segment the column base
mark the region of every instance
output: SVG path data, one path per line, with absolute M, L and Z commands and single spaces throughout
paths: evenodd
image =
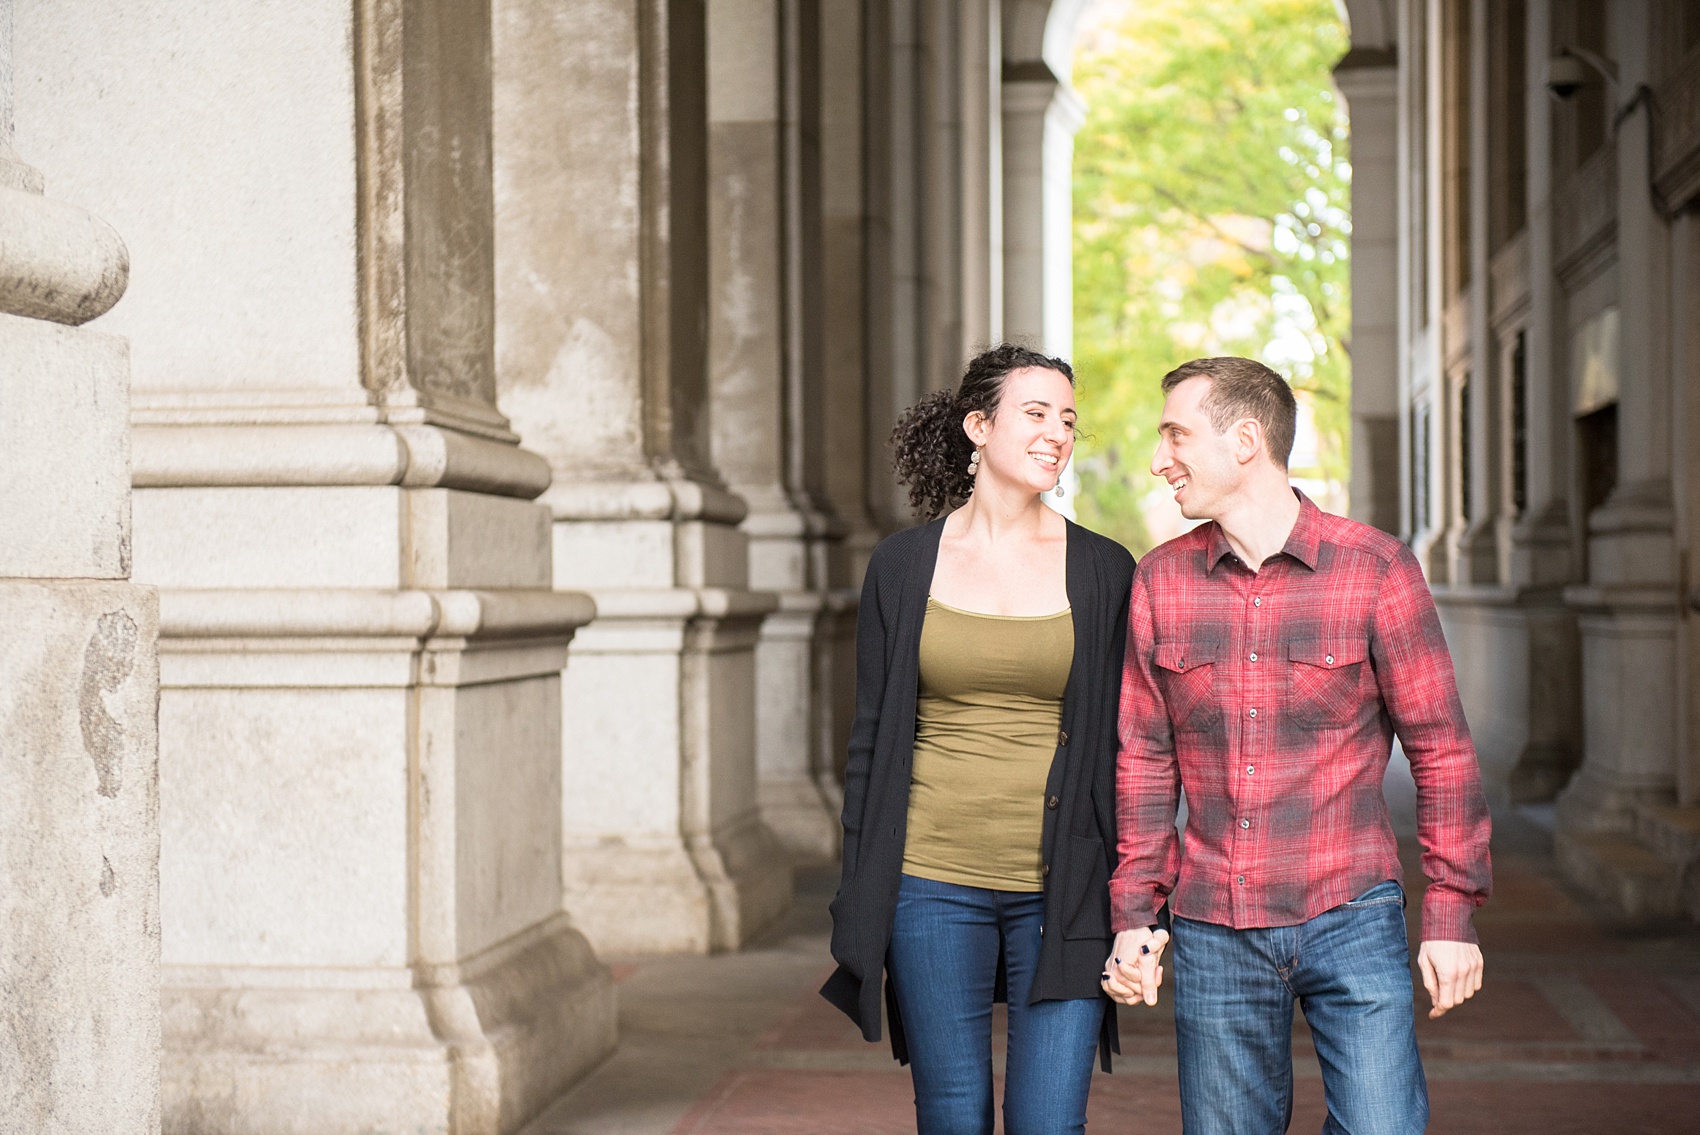
M 164 1131 L 229 1135 L 354 1135 L 395 1131 L 498 1135 L 517 1130 L 614 1047 L 616 1018 L 611 978 L 560 906 L 559 676 L 573 632 L 594 610 L 586 596 L 542 590 L 163 591 L 161 922 L 164 928 Z
M 570 786 L 565 802 L 564 903 L 600 953 L 657 952 L 703 953 L 737 948 L 788 910 L 792 880 L 785 850 L 760 819 L 757 802 L 756 729 L 756 649 L 762 620 L 777 608 L 772 593 L 716 588 L 597 590 L 598 617 L 575 638 L 563 685 L 563 782 Z
M 563 914 L 454 968 L 349 970 L 229 967 L 214 969 L 167 967 L 164 986 L 163 1130 L 168 1133 L 217 1131 L 229 1135 L 361 1135 L 375 1131 L 453 1132 L 457 1135 L 500 1135 L 517 1130 L 615 1048 L 615 997 L 608 969 L 597 961 L 586 940 Z
M 788 911 L 792 893 L 791 870 L 784 849 L 764 824 L 754 818 L 712 837 L 643 844 L 636 840 L 607 840 L 567 845 L 565 904 L 600 954 L 659 953 L 703 954 L 737 949 Z
M 832 640 L 841 599 L 834 591 L 779 591 L 779 610 L 765 617 L 756 649 L 756 751 L 758 775 L 758 807 L 763 820 L 795 863 L 819 864 L 836 859 L 840 846 L 839 808 L 815 781 L 818 768 L 830 764 L 836 732 Z
M 1472 731 L 1486 793 L 1492 806 L 1550 800 L 1563 788 L 1578 763 L 1581 746 L 1578 680 L 1580 666 L 1575 617 L 1552 589 L 1452 585 L 1435 587 L 1435 599 L 1454 662 L 1459 693 Z
M 1552 743 L 1532 743 L 1524 747 L 1507 777 L 1507 795 L 1512 804 L 1545 803 L 1554 800 L 1573 777 L 1577 763 L 1577 754 L 1570 744 Z
M 1582 644 L 1582 699 L 1584 730 L 1584 764 L 1557 801 L 1560 828 L 1581 832 L 1629 832 L 1638 805 L 1674 800 L 1676 736 L 1675 644 L 1676 620 L 1674 596 L 1667 587 L 1572 587 L 1565 591 L 1565 602 L 1577 612 Z
M 835 862 L 840 852 L 841 824 L 832 802 L 822 791 L 821 785 L 811 776 L 780 779 L 762 779 L 759 788 L 758 800 L 763 821 L 781 843 L 793 862 L 798 865 L 817 865 Z

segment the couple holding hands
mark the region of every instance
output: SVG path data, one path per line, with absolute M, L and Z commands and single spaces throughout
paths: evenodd
M 1395 736 L 1415 778 L 1425 889 L 1418 966 L 1436 1018 L 1480 989 L 1483 965 L 1471 918 L 1490 893 L 1489 816 L 1438 616 L 1416 559 L 1395 537 L 1322 511 L 1287 481 L 1297 405 L 1283 378 L 1247 358 L 1195 359 L 1166 375 L 1159 444 L 1152 463 L 1188 518 L 1208 521 L 1135 562 L 1125 549 L 1042 506 L 1073 452 L 1073 373 L 1065 361 L 1006 344 L 973 358 L 960 384 L 910 408 L 894 431 L 897 472 L 924 523 L 885 539 L 870 559 L 858 617 L 856 709 L 845 781 L 842 882 L 832 905 L 835 971 L 821 992 L 878 1041 L 883 1009 L 895 1057 L 912 1065 L 919 1135 L 992 1135 L 991 1006 L 1009 1003 L 1003 1126 L 1008 1135 L 1083 1132 L 1095 1053 L 1106 1070 L 1119 1045 L 1113 1003 L 1155 1006 L 1170 972 L 1186 1135 L 1276 1135 L 1291 1121 L 1293 1004 L 1302 1006 L 1322 1066 L 1330 1133 L 1389 1135 L 1424 1131 L 1429 1101 L 1416 1043 L 1402 872 L 1381 786 Z M 1175 831 L 1180 791 L 1188 802 L 1184 842 Z

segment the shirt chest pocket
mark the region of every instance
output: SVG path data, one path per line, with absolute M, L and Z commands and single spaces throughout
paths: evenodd
M 1218 651 L 1214 646 L 1180 643 L 1157 643 L 1155 647 L 1156 678 L 1163 694 L 1172 726 L 1177 733 L 1204 731 L 1218 726 L 1222 719 L 1220 699 L 1215 686 L 1219 678 Z
M 1351 725 L 1366 704 L 1361 691 L 1363 664 L 1367 657 L 1367 645 L 1361 640 L 1343 638 L 1301 640 L 1291 644 L 1288 651 L 1289 691 L 1288 714 L 1294 722 L 1303 726 L 1322 727 Z

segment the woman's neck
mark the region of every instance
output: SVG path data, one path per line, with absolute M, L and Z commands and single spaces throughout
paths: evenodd
M 947 524 L 947 533 L 952 536 L 967 537 L 992 543 L 1010 539 L 1029 540 L 1045 538 L 1052 523 L 1061 522 L 1061 517 L 1044 505 L 1040 496 L 1027 486 L 1000 484 L 982 473 L 967 502 L 953 514 Z

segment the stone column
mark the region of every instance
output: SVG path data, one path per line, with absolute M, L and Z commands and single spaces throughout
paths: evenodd
M 1001 3 L 996 0 L 958 0 L 957 103 L 960 179 L 960 199 L 940 216 L 959 218 L 960 225 L 962 348 L 958 366 L 978 349 L 1006 338 L 1003 323 L 1003 155 L 1001 97 Z
M 1072 164 L 1074 136 L 1083 123 L 1086 108 L 1072 88 L 1055 76 L 1043 61 L 1005 63 L 1003 91 L 1003 317 L 1005 338 L 1030 343 L 1062 358 L 1072 357 Z
M 1427 519 L 1420 527 L 1414 514 L 1409 539 L 1431 583 L 1449 582 L 1449 567 L 1444 536 L 1450 513 L 1444 423 L 1447 400 L 1443 220 L 1443 25 L 1441 0 L 1425 0 L 1407 5 L 1408 31 L 1424 43 L 1420 79 L 1412 74 L 1411 111 L 1414 127 L 1406 130 L 1406 143 L 1417 167 L 1409 189 L 1414 232 L 1409 253 L 1413 267 L 1420 256 L 1422 293 L 1411 296 L 1416 331 L 1411 335 L 1406 393 L 1411 408 L 1408 441 L 1411 465 L 1423 459 L 1427 486 Z M 1416 96 L 1422 99 L 1420 111 L 1415 104 Z
M 1606 502 L 1589 517 L 1588 584 L 1567 589 L 1566 599 L 1579 615 L 1582 638 L 1584 758 L 1582 767 L 1560 799 L 1560 825 L 1569 832 L 1629 830 L 1636 806 L 1675 798 L 1677 580 L 1671 481 L 1672 427 L 1670 373 L 1670 227 L 1657 213 L 1648 179 L 1649 107 L 1644 101 L 1624 117 L 1616 133 L 1618 297 L 1621 316 L 1618 419 L 1618 485 Z M 1650 80 L 1651 28 L 1646 0 L 1626 0 L 1611 7 L 1620 97 Z
M 727 490 L 713 466 L 708 365 L 709 255 L 706 17 L 701 0 L 495 0 L 496 363 L 505 407 L 550 463 L 556 586 L 593 593 L 599 618 L 576 638 L 564 692 L 565 890 L 567 908 L 600 950 L 696 951 L 734 948 L 787 909 L 791 880 L 783 851 L 758 814 L 755 748 L 756 643 L 775 596 L 750 590 L 745 501 Z
M 1468 456 L 1467 483 L 1460 486 L 1460 497 L 1467 521 L 1457 540 L 1451 576 L 1454 585 L 1490 585 L 1499 582 L 1499 541 L 1503 492 L 1500 478 L 1499 377 L 1491 319 L 1494 301 L 1490 264 L 1493 238 L 1490 213 L 1490 120 L 1490 18 L 1488 0 L 1471 0 L 1469 5 L 1468 116 L 1464 124 L 1468 132 L 1469 173 L 1465 205 L 1470 217 L 1468 249 L 1471 284 L 1468 295 L 1469 384 L 1464 393 L 1468 423 L 1457 423 Z
M 108 310 L 125 291 L 130 266 L 126 249 L 114 231 L 82 209 L 44 195 L 43 175 L 20 159 L 14 144 L 12 4 L 0 4 L 0 372 L 0 620 L 6 629 L 0 656 L 0 943 L 0 987 L 5 988 L 7 1026 L 0 1030 L 0 1089 L 6 1129 L 43 1135 L 148 1135 L 159 1130 L 160 1076 L 157 701 L 157 608 L 153 591 L 130 584 L 129 362 L 125 340 L 81 326 Z M 73 107 L 32 103 L 19 118 L 27 127 L 40 112 L 85 123 Z M 27 40 L 19 72 L 25 86 L 36 83 L 37 45 Z
M 135 344 L 135 576 L 161 587 L 161 896 L 166 1130 L 510 1132 L 613 1045 L 612 983 L 562 908 L 561 674 L 570 637 L 594 610 L 585 595 L 551 591 L 546 461 L 522 449 L 494 400 L 488 7 L 426 0 L 231 2 L 117 8 L 79 0 L 25 0 L 19 20 L 48 51 L 33 97 L 50 101 L 39 144 L 70 172 L 66 188 L 134 232 L 135 286 L 106 322 Z
M 865 102 L 874 79 L 864 58 L 870 21 L 859 4 L 820 5 L 819 92 L 820 208 L 821 212 L 820 297 L 821 406 L 827 428 L 823 430 L 823 484 L 831 509 L 846 526 L 843 571 L 846 584 L 859 588 L 866 559 L 882 533 L 869 512 L 868 479 L 869 454 L 869 283 L 870 213 Z M 853 697 L 853 673 L 837 687 Z M 840 760 L 844 745 L 833 742 L 834 760 Z M 841 658 L 842 665 L 853 672 L 853 656 Z M 842 723 L 846 745 L 849 718 Z
M 1351 249 L 1352 325 L 1351 331 L 1352 411 L 1350 516 L 1393 533 L 1400 532 L 1400 458 L 1398 392 L 1398 141 L 1397 60 L 1394 51 L 1356 47 L 1334 68 L 1334 79 L 1349 108 L 1352 140 L 1353 222 Z
M 1672 325 L 1674 331 L 1672 368 L 1673 420 L 1678 434 L 1673 455 L 1678 491 L 1678 530 L 1686 590 L 1678 638 L 1680 690 L 1682 697 L 1678 751 L 1678 798 L 1681 805 L 1692 810 L 1700 805 L 1700 218 L 1688 210 L 1673 222 Z
M 818 4 L 804 0 L 710 0 L 709 19 L 710 353 L 714 463 L 751 509 L 741 526 L 749 540 L 750 584 L 777 595 L 780 608 L 764 620 L 756 656 L 756 752 L 761 816 L 796 861 L 830 861 L 839 850 L 838 794 L 829 747 L 834 730 L 831 677 L 833 630 L 854 596 L 832 591 L 831 571 L 843 530 L 822 493 L 823 415 L 821 163 Z
M 1553 53 L 1552 0 L 1528 0 L 1526 70 L 1529 84 L 1526 99 L 1528 159 L 1527 219 L 1530 305 L 1525 364 L 1527 372 L 1527 504 L 1512 533 L 1511 580 L 1523 586 L 1561 586 L 1575 579 L 1569 497 L 1570 433 L 1569 399 L 1561 327 L 1562 292 L 1555 270 L 1553 119 L 1553 103 L 1545 87 L 1545 68 Z
M 1545 87 L 1545 67 L 1553 51 L 1551 0 L 1531 0 L 1527 7 L 1525 100 L 1527 153 L 1526 224 L 1528 311 L 1525 339 L 1526 504 L 1511 528 L 1506 609 L 1488 622 L 1511 620 L 1516 638 L 1499 646 L 1510 651 L 1511 664 L 1496 661 L 1483 672 L 1485 695 L 1471 722 L 1504 718 L 1515 722 L 1515 728 L 1502 731 L 1508 751 L 1505 791 L 1512 801 L 1550 801 L 1568 780 L 1580 758 L 1580 660 L 1575 615 L 1563 602 L 1562 587 L 1573 578 L 1569 493 L 1570 423 L 1561 330 L 1562 287 L 1555 271 L 1552 132 L 1554 105 Z M 1475 647 L 1490 650 L 1487 643 L 1459 643 L 1459 658 Z
M 1072 358 L 1072 165 L 1074 136 L 1084 121 L 1085 107 L 1071 87 L 1042 60 L 1003 61 L 1002 118 L 1003 338 L 1029 344 L 1057 357 Z M 1071 464 L 1062 474 L 1065 498 L 1046 497 L 1048 503 L 1072 518 L 1078 478 Z
M 867 70 L 866 117 L 866 331 L 865 487 L 868 509 L 877 532 L 893 531 L 911 522 L 905 497 L 890 475 L 889 435 L 900 413 L 929 390 L 927 327 L 938 305 L 928 286 L 923 203 L 929 176 L 945 176 L 945 171 L 931 171 L 927 157 L 923 76 L 928 62 L 918 0 L 876 0 L 865 7 L 864 59 Z M 930 5 L 928 11 L 946 10 L 946 5 Z

